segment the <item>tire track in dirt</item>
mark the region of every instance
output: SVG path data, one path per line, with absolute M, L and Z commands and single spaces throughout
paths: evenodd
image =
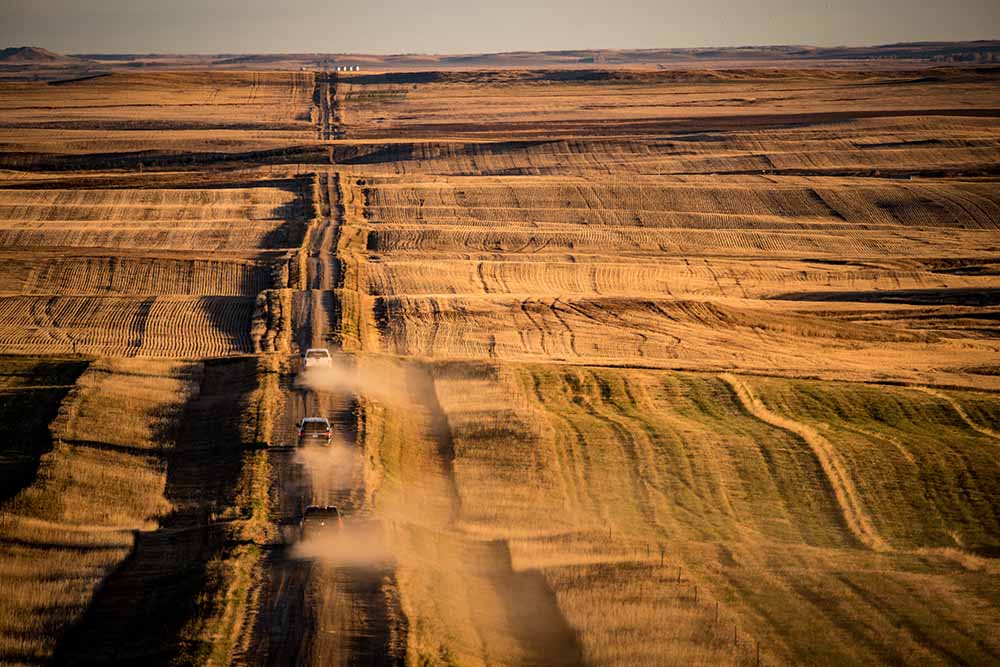
M 777 414 L 765 406 L 746 383 L 729 373 L 718 376 L 731 386 L 740 402 L 749 413 L 769 424 L 798 436 L 812 449 L 824 472 L 849 529 L 860 543 L 875 551 L 889 551 L 890 547 L 874 526 L 864 507 L 848 471 L 830 442 L 810 426 Z
M 913 386 L 912 388 L 917 389 L 947 402 L 967 425 L 974 430 L 988 437 L 995 439 L 1000 440 L 1000 432 L 983 425 L 977 423 L 965 412 L 960 403 L 951 396 L 928 387 Z

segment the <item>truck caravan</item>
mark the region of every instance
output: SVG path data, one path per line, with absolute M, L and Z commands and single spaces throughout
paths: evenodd
M 360 66 L 353 65 L 351 66 L 336 66 L 336 72 L 349 72 L 360 71 Z

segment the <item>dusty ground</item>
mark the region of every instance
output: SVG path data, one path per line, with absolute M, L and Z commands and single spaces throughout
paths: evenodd
M 321 72 L 125 72 L 57 85 L 0 83 L 0 354 L 0 427 L 16 444 L 0 448 L 0 553 L 0 662 L 11 664 L 157 662 L 209 664 L 481 665 L 844 664 L 988 664 L 1000 660 L 996 559 L 1000 546 L 999 400 L 1000 227 L 1000 103 L 995 69 L 867 70 L 811 65 L 809 69 L 490 71 L 332 75 Z M 303 542 L 285 529 L 307 504 L 336 504 L 345 514 L 344 532 Z M 299 419 L 328 416 L 336 434 L 330 449 L 289 450 Z M 312 345 L 331 348 L 335 369 L 303 376 L 296 355 Z

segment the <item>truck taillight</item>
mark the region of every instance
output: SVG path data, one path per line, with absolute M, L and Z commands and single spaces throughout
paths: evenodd
M 299 430 L 298 435 L 299 437 L 303 437 L 304 435 L 304 431 Z

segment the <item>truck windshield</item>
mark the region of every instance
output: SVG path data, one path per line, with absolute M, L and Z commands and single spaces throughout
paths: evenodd
M 302 428 L 302 430 L 306 432 L 325 432 L 328 428 L 328 424 L 321 422 L 304 422 Z

